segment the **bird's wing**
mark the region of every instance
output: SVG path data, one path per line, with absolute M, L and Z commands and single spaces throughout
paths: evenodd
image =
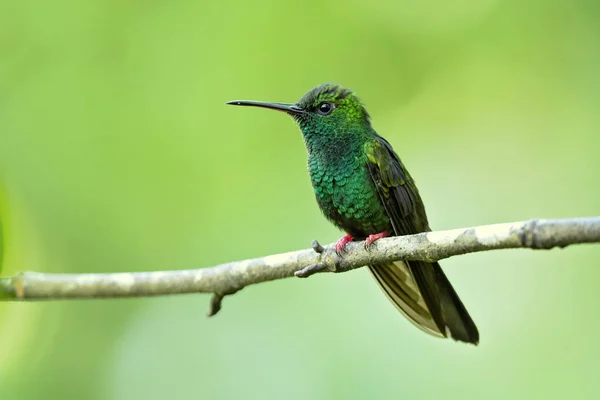
M 377 189 L 380 198 L 390 219 L 395 235 L 403 235 L 417 233 L 428 230 L 427 221 L 423 205 L 415 185 L 389 144 L 385 139 L 379 137 L 365 144 L 365 151 L 368 161 L 368 169 Z M 371 271 L 388 297 L 397 307 L 404 314 L 417 326 L 432 334 L 439 336 L 445 336 L 445 325 L 440 306 L 438 296 L 435 292 L 435 276 L 429 268 L 410 267 L 416 263 L 397 262 L 392 266 L 372 266 Z M 423 214 L 421 220 L 419 214 Z
M 412 179 L 387 141 L 380 136 L 365 145 L 365 153 L 367 157 L 369 171 L 392 223 L 396 235 L 403 235 L 417 233 L 429 230 L 423 205 L 416 187 Z
M 370 269 L 387 296 L 406 317 L 421 329 L 433 335 L 446 337 L 450 335 L 457 340 L 477 343 L 479 337 L 475 325 L 438 264 L 415 261 L 398 262 L 388 265 L 371 265 Z M 415 234 L 429 230 L 425 209 L 415 184 L 388 142 L 384 139 L 378 136 L 365 144 L 365 151 L 368 161 L 368 168 L 383 205 L 391 222 L 395 235 Z

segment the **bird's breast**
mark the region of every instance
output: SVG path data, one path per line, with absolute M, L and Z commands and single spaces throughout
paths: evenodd
M 369 174 L 366 163 L 362 163 L 358 160 L 349 160 L 343 163 L 326 165 L 321 161 L 309 158 L 308 168 L 317 201 L 325 216 L 337 226 L 354 236 L 358 237 L 387 230 L 390 223 L 379 197 L 375 186 Z

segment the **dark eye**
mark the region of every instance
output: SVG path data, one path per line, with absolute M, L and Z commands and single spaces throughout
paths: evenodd
M 317 112 L 322 115 L 327 115 L 331 113 L 335 107 L 336 106 L 332 103 L 328 102 L 322 102 L 324 103 L 320 103 L 317 107 Z

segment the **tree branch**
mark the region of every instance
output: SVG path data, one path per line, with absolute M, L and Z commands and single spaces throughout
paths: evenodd
M 332 245 L 323 247 L 315 240 L 311 249 L 228 263 L 208 268 L 152 272 L 64 274 L 25 272 L 6 278 L 0 278 L 0 300 L 11 301 L 139 297 L 189 293 L 214 293 L 208 315 L 213 315 L 220 310 L 223 297 L 234 293 L 249 285 L 295 276 L 306 277 L 318 272 L 344 272 L 374 263 L 382 263 L 400 260 L 419 260 L 432 262 L 453 256 L 489 250 L 515 248 L 548 249 L 574 244 L 600 242 L 600 217 L 546 220 L 533 220 L 425 233 L 380 239 L 366 251 L 363 242 L 349 243 L 346 251 L 340 258 Z

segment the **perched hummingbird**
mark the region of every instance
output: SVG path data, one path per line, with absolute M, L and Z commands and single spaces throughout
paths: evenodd
M 308 151 L 308 168 L 317 202 L 324 215 L 347 234 L 336 242 L 336 250 L 339 254 L 347 243 L 354 240 L 364 240 L 367 247 L 380 238 L 430 231 L 424 206 L 414 181 L 390 144 L 372 128 L 369 114 L 352 90 L 333 84 L 322 84 L 307 93 L 295 104 L 239 100 L 226 103 L 233 105 L 261 107 L 285 112 L 299 124 Z M 424 331 L 438 337 L 451 337 L 456 340 L 476 344 L 479 340 L 478 330 L 438 263 L 430 263 L 419 261 L 398 261 L 387 264 L 369 265 L 369 269 L 388 298 L 411 322 Z

